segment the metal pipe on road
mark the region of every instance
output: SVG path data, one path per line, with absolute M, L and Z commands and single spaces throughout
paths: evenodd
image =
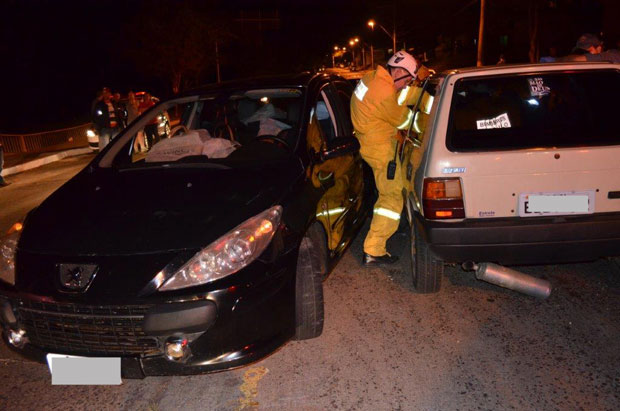
M 499 265 L 491 263 L 484 263 L 476 264 L 471 262 L 463 263 L 463 269 L 469 271 L 474 270 L 476 278 L 504 288 L 506 288 L 538 298 L 544 299 L 548 298 L 551 292 L 551 285 L 549 281 L 534 277 L 518 271 Z

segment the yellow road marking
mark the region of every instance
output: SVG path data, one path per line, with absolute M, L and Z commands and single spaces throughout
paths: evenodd
M 257 408 L 259 404 L 255 399 L 258 394 L 258 382 L 270 371 L 264 367 L 252 367 L 246 371 L 243 377 L 244 383 L 240 386 L 240 390 L 244 397 L 239 398 L 239 405 L 236 410 L 239 411 L 248 408 Z

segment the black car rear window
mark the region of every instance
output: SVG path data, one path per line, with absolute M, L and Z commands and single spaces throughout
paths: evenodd
M 616 70 L 547 72 L 515 76 L 499 76 L 458 80 L 455 85 L 446 144 L 450 151 L 487 151 L 535 148 L 616 145 L 620 144 L 620 133 L 615 120 L 618 116 L 617 102 L 620 97 L 620 73 Z

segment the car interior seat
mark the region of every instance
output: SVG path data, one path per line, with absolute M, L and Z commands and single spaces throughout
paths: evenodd
M 258 107 L 257 101 L 245 98 L 240 100 L 237 105 L 237 114 L 235 122 L 235 126 L 238 142 L 243 145 L 254 139 L 258 133 L 259 127 L 259 123 L 258 121 L 246 123 L 244 120 L 252 116 L 257 111 Z

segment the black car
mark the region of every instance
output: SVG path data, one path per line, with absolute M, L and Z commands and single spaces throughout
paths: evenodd
M 294 76 L 256 79 L 203 88 L 157 104 L 133 122 L 83 170 L 28 214 L 22 225 L 0 242 L 0 302 L 5 341 L 15 350 L 43 361 L 49 353 L 91 357 L 120 357 L 123 377 L 200 373 L 240 366 L 268 355 L 289 340 L 319 337 L 323 326 L 322 282 L 359 230 L 371 206 L 364 169 L 348 113 L 352 87 L 340 77 L 305 73 Z M 168 137 L 144 151 L 135 149 L 140 131 L 165 109 L 175 119 Z

